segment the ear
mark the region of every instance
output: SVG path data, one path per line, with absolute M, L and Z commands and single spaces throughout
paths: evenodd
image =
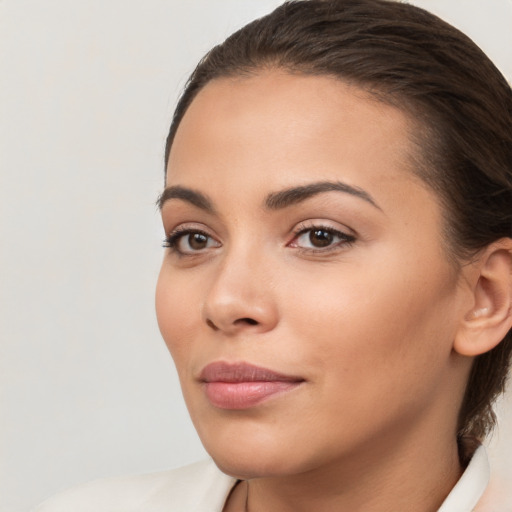
M 487 246 L 471 266 L 470 281 L 473 303 L 462 320 L 454 341 L 454 350 L 463 356 L 476 356 L 491 350 L 503 340 L 512 326 L 512 239 L 504 238 Z

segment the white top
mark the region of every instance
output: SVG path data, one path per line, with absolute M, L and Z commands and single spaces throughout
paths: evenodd
M 43 503 L 33 512 L 222 512 L 227 497 L 237 480 L 222 473 L 210 459 L 174 470 L 140 476 L 101 480 L 75 487 Z M 488 484 L 490 470 L 484 446 L 479 446 L 462 476 L 441 507 L 437 512 L 469 512 L 473 511 Z

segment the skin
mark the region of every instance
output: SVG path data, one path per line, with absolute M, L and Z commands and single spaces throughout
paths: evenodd
M 415 126 L 401 111 L 370 99 L 363 91 L 328 77 L 292 75 L 276 69 L 241 78 L 215 80 L 200 92 L 181 121 L 170 155 L 166 185 L 185 187 L 206 195 L 215 211 L 208 211 L 186 198 L 170 198 L 162 203 L 162 220 L 167 235 L 177 228 L 206 232 L 207 245 L 190 247 L 188 235 L 181 236 L 178 248 L 166 250 L 156 292 L 157 315 L 161 332 L 176 364 L 187 406 L 203 444 L 223 471 L 246 481 L 236 486 L 224 510 L 244 510 L 247 491 L 250 511 L 342 511 L 389 512 L 399 510 L 436 511 L 461 474 L 455 443 L 456 419 L 472 359 L 453 349 L 461 324 L 475 300 L 465 268 L 456 271 L 442 244 L 442 212 L 433 192 L 412 174 L 409 135 Z M 246 410 L 225 410 L 211 405 L 197 376 L 206 365 L 214 361 L 245 362 L 304 378 L 302 385 Z M 326 181 L 343 183 L 364 191 L 373 201 L 342 191 L 325 191 L 283 208 L 268 208 L 267 196 L 285 189 Z M 335 236 L 327 247 L 314 248 L 308 232 L 296 232 L 316 226 L 339 231 L 355 239 L 350 242 Z

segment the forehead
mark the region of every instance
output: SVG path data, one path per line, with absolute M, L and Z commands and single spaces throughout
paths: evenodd
M 377 222 L 379 230 L 396 239 L 398 245 L 411 246 L 411 241 L 429 240 L 430 244 L 445 252 L 443 209 L 437 195 L 414 171 L 416 145 L 412 141 L 413 121 L 397 108 L 378 101 L 363 90 L 330 77 L 294 75 L 281 72 L 269 72 L 248 77 L 213 81 L 202 90 L 191 104 L 179 127 L 170 153 L 166 185 L 193 189 L 207 196 L 222 219 L 241 223 L 261 220 L 261 206 L 269 196 L 285 189 L 321 182 L 341 183 L 363 191 L 374 200 L 382 213 Z M 336 197 L 351 213 L 351 218 L 373 218 L 377 209 L 362 211 L 362 202 L 345 195 Z
M 239 181 L 242 190 L 244 185 L 276 187 L 297 185 L 312 179 L 339 179 L 358 186 L 378 185 L 375 181 L 415 178 L 410 171 L 412 146 L 409 135 L 413 124 L 407 116 L 398 109 L 377 100 L 361 89 L 331 77 L 294 74 L 275 70 L 242 77 L 216 79 L 205 86 L 193 101 L 178 128 L 170 154 L 168 168 L 168 184 L 195 185 L 199 182 L 213 183 L 214 177 L 220 180 Z

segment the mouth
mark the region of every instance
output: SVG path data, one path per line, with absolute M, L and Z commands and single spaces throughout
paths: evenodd
M 202 371 L 198 379 L 203 385 L 206 396 L 212 405 L 218 408 L 236 410 L 247 409 L 260 404 L 278 395 L 291 391 L 301 385 L 306 380 L 301 377 L 279 373 L 275 371 L 245 363 L 237 363 L 215 362 L 206 366 Z

